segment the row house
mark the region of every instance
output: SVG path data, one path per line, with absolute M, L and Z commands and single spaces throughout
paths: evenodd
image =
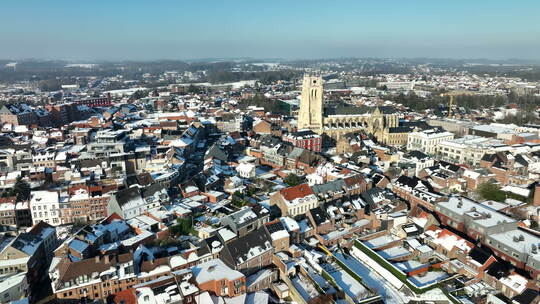
M 500 140 L 471 135 L 467 135 L 457 139 L 443 141 L 437 144 L 436 154 L 438 158 L 447 161 L 457 163 L 464 163 L 476 165 L 480 163 L 482 156 L 487 153 L 493 151 L 496 146 L 502 145 L 502 141 Z
M 40 190 L 38 191 L 32 191 L 30 199 L 30 206 L 32 217 L 33 223 L 36 224 L 42 221 L 54 226 L 57 226 L 61 224 L 60 215 L 60 194 L 56 191 L 50 191 Z
M 414 150 L 409 152 L 402 157 L 398 165 L 401 167 L 410 166 L 414 168 L 414 176 L 419 176 L 421 171 L 426 168 L 430 167 L 434 165 L 434 159 L 423 153 L 419 151 Z
M 112 105 L 112 101 L 109 93 L 107 96 L 103 97 L 98 97 L 92 98 L 82 99 L 75 101 L 75 104 L 80 105 L 86 106 L 91 108 L 96 107 L 109 107 Z
M 220 220 L 221 225 L 229 227 L 235 234 L 241 237 L 253 231 L 258 229 L 268 222 L 270 214 L 268 210 L 260 205 L 256 205 L 257 206 L 253 207 L 246 206 L 239 210 L 223 217 Z
M 212 260 L 199 264 L 192 269 L 195 280 L 199 289 L 210 292 L 217 296 L 235 297 L 246 293 L 246 278 L 244 274 L 227 266 L 221 259 L 213 259 Z
M 135 272 L 134 268 L 133 253 L 126 253 L 119 255 L 102 257 L 98 256 L 73 262 L 67 258 L 60 259 L 52 265 L 49 274 L 53 293 L 58 300 L 84 300 L 104 299 L 116 292 L 132 287 L 140 282 Z
M 226 243 L 220 253 L 220 259 L 228 266 L 243 273 L 245 275 L 250 275 L 272 264 L 272 256 L 274 252 L 274 248 L 272 245 L 272 240 L 265 227 L 263 226 L 243 236 Z
M 3 124 L 10 124 L 14 126 L 25 125 L 29 126 L 30 125 L 38 123 L 38 118 L 34 109 L 27 104 L 23 103 L 18 104 L 8 104 L 3 106 L 0 110 L 0 122 Z
M 528 175 L 528 163 L 524 157 L 519 154 L 515 156 L 510 153 L 498 152 L 496 153 L 488 153 L 483 156 L 480 162 L 480 166 L 489 170 L 494 176 L 497 181 L 503 185 L 509 184 L 512 180 L 512 176 L 519 175 Z
M 321 202 L 326 202 L 334 200 L 340 198 L 344 196 L 354 196 L 360 194 L 365 191 L 372 187 L 367 183 L 364 177 L 359 174 L 355 174 L 357 175 L 350 176 L 343 179 L 337 179 L 323 184 L 315 185 L 311 186 L 311 188 Z
M 110 215 L 114 213 L 127 220 L 143 214 L 146 210 L 159 207 L 161 205 L 159 201 L 152 200 L 150 201 L 145 200 L 142 196 L 139 188 L 135 186 L 125 189 L 119 191 L 113 194 L 108 201 L 107 208 L 107 214 Z
M 457 273 L 465 276 L 472 279 L 484 279 L 488 268 L 493 264 L 497 262 L 497 260 L 486 248 L 477 246 L 470 250 L 466 256 L 460 256 L 461 260 L 457 258 L 449 261 L 442 266 L 447 272 L 452 273 Z
M 223 113 L 221 116 L 217 117 L 217 120 L 216 125 L 217 129 L 224 133 L 226 133 L 238 131 L 242 131 L 245 123 L 245 118 L 243 115 L 239 115 L 230 113 Z
M 275 252 L 288 251 L 291 240 L 290 236 L 282 222 L 278 219 L 274 220 L 274 221 L 266 223 L 265 226 L 272 240 L 272 245 L 274 248 Z
M 475 245 L 447 229 L 434 226 L 432 226 L 424 232 L 425 238 L 424 240 L 426 244 L 433 248 L 438 252 L 450 259 L 457 259 L 461 261 L 465 260 L 466 257 Z
M 171 273 L 184 270 L 197 264 L 199 259 L 195 251 L 188 254 L 181 254 L 169 257 L 155 258 L 151 252 L 143 246 L 139 246 L 137 250 L 125 253 L 100 255 L 80 260 L 73 260 L 67 256 L 55 258 L 49 270 L 49 274 L 54 295 L 58 300 L 104 300 L 116 293 L 127 290 L 141 284 L 148 284 L 158 279 L 167 280 Z M 142 255 L 148 255 L 147 261 L 142 259 Z
M 524 269 L 535 281 L 540 282 L 540 237 L 517 229 L 489 235 L 486 239 L 485 244 L 495 252 L 495 254 L 503 260 L 509 262 L 517 268 Z
M 462 174 L 461 179 L 465 180 L 466 184 L 466 189 L 470 191 L 473 191 L 477 189 L 479 185 L 480 185 L 487 182 L 491 179 L 495 177 L 496 176 L 487 170 L 482 168 L 479 168 L 474 170 L 466 169 L 463 172 L 463 176 Z
M 298 132 L 289 133 L 283 136 L 283 141 L 288 142 L 297 147 L 316 152 L 321 152 L 322 146 L 322 137 L 319 135 L 308 129 L 301 130 L 296 131 Z
M 274 194 L 270 197 L 270 205 L 276 205 L 281 211 L 283 216 L 289 216 L 294 217 L 298 215 L 304 214 L 309 210 L 319 206 L 319 201 L 316 195 L 308 184 L 301 184 L 296 186 L 285 188 Z
M 163 301 L 164 303 L 187 304 L 191 304 L 202 299 L 200 292 L 191 269 L 184 269 L 173 271 L 169 274 L 162 276 L 156 280 L 145 282 L 128 289 L 117 292 L 107 298 L 108 303 L 120 304 L 133 303 L 146 303 L 156 301 Z
M 107 208 L 110 197 L 108 194 L 100 195 L 92 195 L 88 189 L 81 188 L 76 190 L 70 196 L 62 196 L 63 199 L 60 204 L 60 212 L 61 222 L 64 224 L 79 222 L 95 221 L 107 217 Z
M 471 238 L 477 240 L 485 241 L 486 237 L 493 234 L 506 232 L 517 228 L 517 221 L 484 205 L 478 203 L 470 199 L 459 196 L 451 196 L 445 201 L 441 201 L 435 205 L 435 212 L 439 217 L 442 225 L 449 226 L 467 235 Z
M 433 211 L 436 204 L 444 199 L 442 195 L 436 192 L 429 182 L 421 180 L 416 177 L 410 177 L 402 175 L 393 183 L 392 190 L 396 195 L 410 203 L 412 208 L 416 206 L 421 206 L 428 210 Z
M 16 202 L 16 197 L 10 198 L 3 198 L 0 203 L 0 226 L 5 227 L 28 227 L 32 226 L 32 220 L 28 201 L 20 202 Z
M 284 216 L 279 219 L 282 224 L 289 234 L 291 243 L 302 243 L 303 241 L 315 236 L 315 229 L 311 225 L 308 219 L 304 219 L 297 221 L 290 217 Z
M 39 151 L 40 150 L 36 151 L 32 154 L 32 165 L 35 167 L 41 167 L 54 168 L 56 164 L 55 161 L 56 152 L 53 150 L 45 150 Z
M 70 123 L 77 120 L 86 119 L 90 113 L 86 108 L 80 107 L 74 103 L 66 103 L 62 104 L 49 104 L 45 105 L 45 109 L 50 113 L 53 126 L 62 126 Z
M 15 236 L 11 236 L 6 234 L 2 236 L 2 246 L 0 249 L 0 261 L 2 261 L 0 268 L 0 275 L 11 275 L 19 273 L 26 272 L 28 282 L 33 283 L 40 282 L 42 278 L 43 272 L 52 258 L 52 253 L 57 245 L 56 229 L 42 221 L 28 231 Z
M 281 136 L 281 129 L 279 126 L 265 120 L 257 120 L 253 122 L 253 126 L 252 129 L 256 134 L 267 135 Z
M 538 291 L 526 288 L 530 284 L 527 278 L 517 273 L 511 265 L 505 262 L 494 262 L 486 270 L 483 279 L 488 285 L 497 290 L 501 291 L 500 296 L 510 299 L 511 303 L 538 303 L 534 299 L 538 297 Z M 525 296 L 526 292 L 531 290 L 533 291 L 532 296 L 527 296 L 524 298 L 530 298 L 526 301 L 511 301 L 516 299 L 521 295 Z M 494 303 L 508 303 L 500 301 Z
M 260 162 L 261 164 L 268 165 L 275 168 L 280 168 L 284 166 L 291 147 L 287 144 L 283 143 L 280 138 L 274 137 L 264 137 L 261 142 L 259 149 L 263 156 Z
M 295 147 L 286 155 L 285 164 L 286 169 L 293 170 L 297 172 L 297 174 L 310 174 L 316 171 L 316 167 L 320 164 L 326 161 L 321 155 L 315 152 L 301 148 Z

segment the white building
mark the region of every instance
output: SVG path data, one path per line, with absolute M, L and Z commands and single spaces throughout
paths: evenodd
M 306 184 L 303 184 L 291 187 L 283 189 L 271 196 L 270 201 L 270 205 L 277 205 L 281 210 L 283 215 L 294 217 L 301 214 L 305 214 L 309 210 L 319 206 L 319 202 L 316 196 L 310 187 Z
M 454 134 L 449 132 L 440 132 L 434 129 L 417 132 L 413 132 L 408 134 L 407 145 L 407 150 L 417 150 L 430 155 L 434 155 L 436 152 L 436 147 L 440 142 L 454 139 Z
M 236 170 L 241 177 L 246 178 L 252 178 L 256 176 L 256 166 L 250 163 L 240 163 L 236 168 Z
M 40 167 L 54 167 L 55 165 L 55 160 L 56 152 L 54 151 L 39 151 L 32 154 L 32 162 L 33 166 Z
M 60 214 L 59 193 L 54 191 L 32 191 L 30 202 L 30 206 L 32 214 L 32 220 L 34 225 L 42 221 L 43 221 L 51 225 L 56 226 L 61 224 L 60 218 Z
M 115 213 L 119 215 L 123 218 L 127 220 L 142 215 L 146 211 L 150 209 L 156 208 L 161 206 L 160 200 L 152 200 L 146 201 L 141 195 L 139 188 L 135 187 L 125 189 L 121 190 L 112 195 L 107 207 L 107 211 L 108 215 Z
M 503 146 L 502 141 L 497 139 L 481 137 L 479 136 L 467 135 L 465 137 L 451 140 L 443 141 L 438 144 L 436 150 L 436 155 L 443 160 L 456 163 L 467 163 L 476 165 L 479 164 L 481 159 L 484 154 L 492 151 L 499 146 Z
M 400 163 L 409 163 L 414 164 L 415 172 L 415 176 L 418 176 L 420 172 L 421 171 L 426 168 L 433 166 L 435 162 L 435 160 L 427 155 L 427 154 L 420 152 L 416 150 L 413 150 L 405 155 L 401 158 Z

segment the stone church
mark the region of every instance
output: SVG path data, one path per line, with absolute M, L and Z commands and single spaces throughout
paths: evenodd
M 398 146 L 407 144 L 407 134 L 412 131 L 412 127 L 400 126 L 399 118 L 395 109 L 391 107 L 384 106 L 371 108 L 367 107 L 342 106 L 332 107 L 324 107 L 324 99 L 323 82 L 322 77 L 305 75 L 303 79 L 300 106 L 298 117 L 298 129 L 310 129 L 319 134 L 326 134 L 334 139 L 338 139 L 348 133 L 362 131 L 373 135 L 379 142 L 390 145 Z

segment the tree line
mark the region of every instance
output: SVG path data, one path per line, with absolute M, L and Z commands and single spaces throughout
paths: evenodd
M 267 98 L 261 94 L 256 94 L 254 97 L 250 98 L 243 99 L 239 101 L 239 107 L 242 109 L 246 109 L 250 106 L 263 107 L 266 112 L 277 113 L 286 115 L 290 115 L 290 105 L 284 102 L 278 100 L 274 100 Z
M 295 78 L 301 77 L 302 72 L 293 70 L 271 71 L 265 71 L 259 72 L 255 71 L 245 72 L 241 72 L 222 70 L 210 71 L 206 77 L 206 81 L 213 83 L 219 83 L 234 82 L 244 80 L 257 80 L 264 84 L 270 84 L 279 80 L 284 80 L 289 81 Z
M 498 95 L 494 96 L 490 95 L 463 95 L 455 96 L 455 105 L 471 110 L 476 109 L 482 109 L 492 107 L 499 107 L 508 104 L 516 104 L 525 110 L 532 110 L 540 106 L 540 97 L 532 96 L 533 95 L 522 96 L 511 93 L 508 95 Z M 421 97 L 413 93 L 407 94 L 401 93 L 387 96 L 388 99 L 417 111 L 432 109 L 438 104 L 447 105 L 450 97 L 446 96 L 433 95 L 426 98 Z

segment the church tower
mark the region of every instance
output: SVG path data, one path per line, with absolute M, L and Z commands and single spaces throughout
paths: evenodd
M 300 108 L 298 118 L 298 129 L 310 129 L 317 133 L 323 133 L 323 82 L 322 77 L 314 76 L 304 75 L 302 86 L 302 90 L 300 104 Z

